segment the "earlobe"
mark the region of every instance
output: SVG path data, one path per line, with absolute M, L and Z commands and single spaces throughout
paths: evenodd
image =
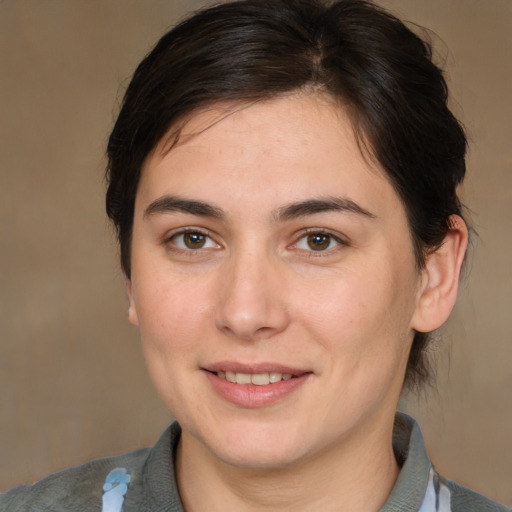
M 126 282 L 125 280 L 127 297 L 129 302 L 128 315 L 128 319 L 131 324 L 137 326 L 139 325 L 138 317 L 134 300 L 132 287 L 132 283 L 130 278 L 126 277 Z
M 456 300 L 459 284 L 460 273 L 467 247 L 468 239 L 468 230 L 464 221 L 459 215 L 452 215 L 449 220 L 450 228 L 441 246 L 427 256 L 425 267 L 422 272 L 422 280 L 419 292 L 417 307 L 413 319 L 412 328 L 420 332 L 431 332 L 441 327 L 450 315 Z

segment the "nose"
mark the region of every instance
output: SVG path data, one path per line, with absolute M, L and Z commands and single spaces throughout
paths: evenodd
M 246 341 L 269 338 L 285 330 L 289 323 L 289 314 L 287 310 L 284 289 L 283 269 L 279 267 L 279 264 L 262 251 L 246 251 L 232 257 L 221 277 L 220 291 L 215 313 L 215 320 L 217 328 L 232 337 Z

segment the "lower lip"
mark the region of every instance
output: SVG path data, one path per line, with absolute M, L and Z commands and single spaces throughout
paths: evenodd
M 290 395 L 308 380 L 311 374 L 307 373 L 297 377 L 271 384 L 260 386 L 252 384 L 239 384 L 230 382 L 225 379 L 219 377 L 215 374 L 207 371 L 205 373 L 216 393 L 229 402 L 242 407 L 253 408 L 263 407 L 271 405 L 281 400 Z

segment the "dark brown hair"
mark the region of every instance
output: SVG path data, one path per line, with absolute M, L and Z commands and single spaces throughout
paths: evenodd
M 399 20 L 373 4 L 363 0 L 340 0 L 329 2 L 318 0 L 242 0 L 222 4 L 200 11 L 165 34 L 138 67 L 126 92 L 122 107 L 108 143 L 107 194 L 107 212 L 117 228 L 123 271 L 130 276 L 130 251 L 135 197 L 144 159 L 165 134 L 181 120 L 202 108 L 221 102 L 245 102 L 272 98 L 288 92 L 314 88 L 326 93 L 348 108 L 355 131 L 362 145 L 382 166 L 404 205 L 409 222 L 418 268 L 423 267 L 426 254 L 441 244 L 449 229 L 449 215 L 462 213 L 456 190 L 465 173 L 466 140 L 463 129 L 447 107 L 448 92 L 442 71 L 432 62 L 432 47 L 416 35 Z M 429 373 L 425 350 L 429 334 L 416 332 L 410 355 L 405 382 L 410 388 L 428 379 Z

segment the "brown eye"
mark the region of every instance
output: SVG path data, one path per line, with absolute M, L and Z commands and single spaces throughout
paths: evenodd
M 207 237 L 203 234 L 198 232 L 189 232 L 184 234 L 183 235 L 183 241 L 186 247 L 190 249 L 199 249 L 203 248 L 206 242 Z
M 332 239 L 330 235 L 322 233 L 314 233 L 307 236 L 307 244 L 310 249 L 314 251 L 322 251 L 330 247 Z
M 177 248 L 184 250 L 216 249 L 220 248 L 220 246 L 214 242 L 210 236 L 199 231 L 185 231 L 174 235 L 170 240 L 171 244 Z

